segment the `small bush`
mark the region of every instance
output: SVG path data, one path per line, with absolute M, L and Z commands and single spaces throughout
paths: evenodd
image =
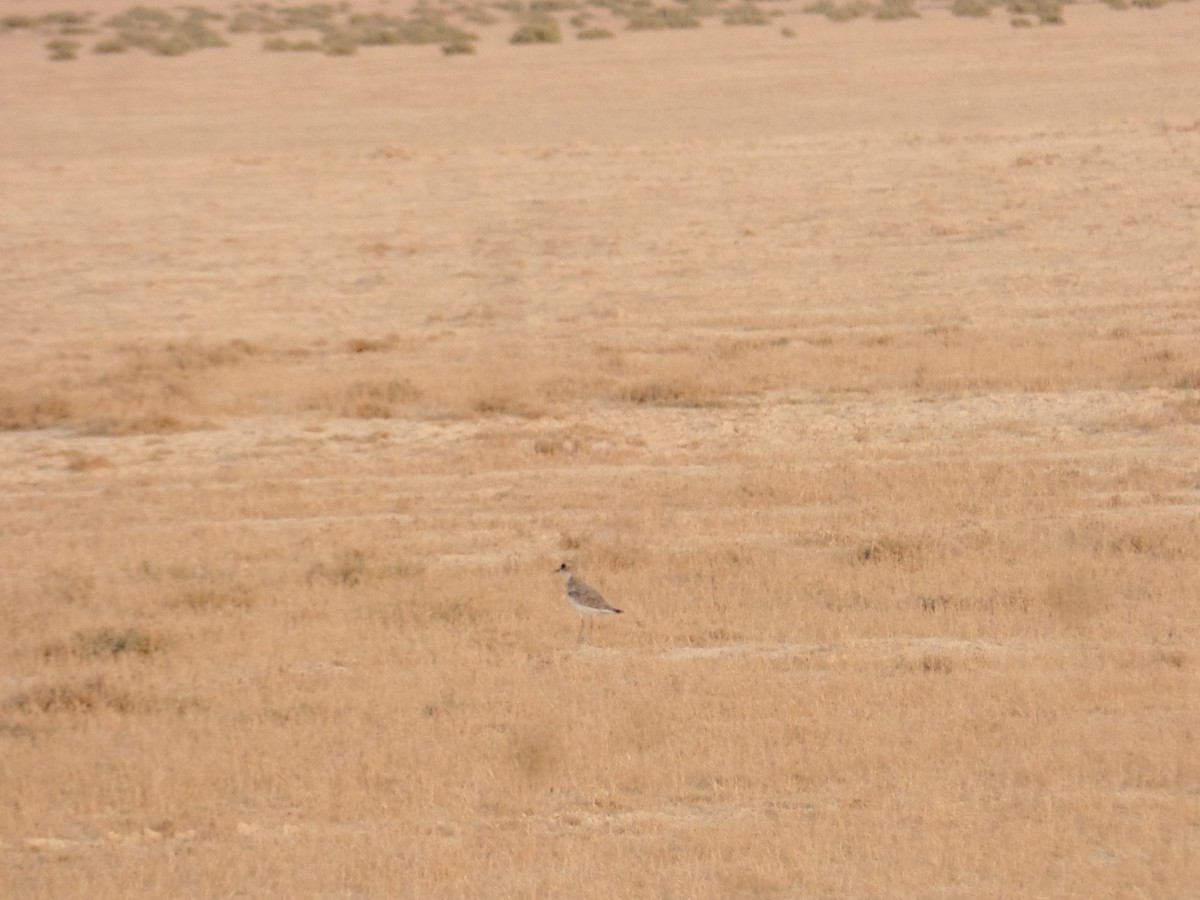
M 493 25 L 500 21 L 498 17 L 481 8 L 471 8 L 462 13 L 463 20 L 472 24 L 484 26 Z
M 951 13 L 956 16 L 981 18 L 990 16 L 993 4 L 987 0 L 955 0 L 951 6 Z
M 690 9 L 675 7 L 641 9 L 632 11 L 629 18 L 628 28 L 632 30 L 650 30 L 684 28 L 692 28 L 700 26 L 699 18 Z
M 533 19 L 521 25 L 510 38 L 510 44 L 557 43 L 561 41 L 561 31 L 557 19 L 546 16 Z
M 698 18 L 714 17 L 727 11 L 722 6 L 723 0 L 679 0 L 684 8 L 689 12 Z M 747 4 L 751 0 L 745 0 Z
M 4 30 L 14 30 L 24 28 L 32 28 L 37 24 L 37 20 L 25 15 L 10 15 L 0 18 L 0 27 Z
M 41 17 L 40 23 L 47 26 L 63 28 L 80 28 L 86 25 L 91 13 L 84 14 L 66 11 L 64 12 L 49 13 Z
M 332 56 L 347 56 L 357 54 L 358 44 L 353 35 L 339 29 L 328 29 L 324 35 L 321 44 L 324 54 Z
M 918 13 L 913 6 L 913 0 L 883 0 L 882 5 L 874 12 L 874 18 L 883 21 L 896 21 L 904 19 L 920 17 Z
M 458 55 L 470 55 L 475 54 L 476 50 L 475 44 L 468 40 L 459 40 L 443 44 L 442 53 L 447 56 Z
M 804 8 L 803 12 L 823 15 L 832 21 L 844 22 L 865 16 L 872 12 L 875 7 L 866 0 L 853 0 L 840 6 L 830 0 L 820 0 Z
M 577 37 L 580 40 L 592 40 L 611 39 L 615 37 L 614 33 L 607 29 L 599 27 L 590 27 L 582 30 L 578 32 Z
M 97 42 L 93 48 L 93 52 L 99 54 L 125 53 L 128 48 L 125 42 L 120 37 L 115 38 L 108 38 Z
M 48 58 L 53 61 L 68 61 L 76 59 L 80 45 L 78 41 L 60 38 L 47 42 L 46 47 L 48 51 Z
M 263 12 L 252 10 L 243 10 L 237 12 L 230 21 L 228 25 L 228 31 L 233 34 L 254 33 L 273 33 L 284 29 L 281 21 Z
M 210 27 L 209 22 L 218 18 L 217 14 L 195 7 L 187 9 L 183 17 L 177 18 L 167 10 L 135 7 L 107 20 L 105 24 L 117 31 L 117 39 L 126 47 L 136 47 L 160 56 L 179 56 L 198 49 L 229 46 L 224 38 Z
M 764 11 L 754 4 L 747 2 L 733 7 L 728 11 L 723 19 L 723 23 L 730 26 L 741 25 L 768 25 L 771 19 Z
M 1063 24 L 1062 0 L 1009 0 L 1007 7 L 1008 11 L 1017 17 L 1032 16 L 1036 15 L 1042 24 Z M 1015 19 L 1013 25 L 1017 25 Z

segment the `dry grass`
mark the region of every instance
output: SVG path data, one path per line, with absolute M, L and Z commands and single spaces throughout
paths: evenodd
M 130 72 L 92 92 L 81 70 L 0 56 L 0 173 L 6 186 L 0 233 L 11 235 L 0 290 L 0 884 L 3 898 L 194 897 L 1191 897 L 1200 878 L 1200 666 L 1195 586 L 1200 564 L 1200 329 L 1194 268 L 1196 21 L 1171 7 L 1138 19 L 1078 6 L 1070 27 L 1040 42 L 1037 69 L 1010 29 L 975 28 L 945 12 L 889 29 L 803 19 L 791 41 L 734 27 L 612 41 L 585 67 L 563 49 L 500 48 L 450 67 L 435 53 L 398 79 L 393 62 L 269 56 L 235 49 L 178 72 L 147 55 L 125 57 Z M 552 569 L 565 557 L 626 614 L 596 623 L 583 647 Z M 820 89 L 796 92 L 797 58 Z M 963 59 L 977 78 L 964 95 Z

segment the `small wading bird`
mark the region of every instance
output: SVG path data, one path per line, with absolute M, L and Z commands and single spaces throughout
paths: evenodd
M 619 614 L 623 611 L 612 607 L 599 592 L 582 581 L 573 574 L 568 564 L 564 562 L 554 572 L 564 576 L 568 602 L 581 616 L 581 626 L 577 642 L 582 642 L 584 635 L 584 628 L 587 616 L 614 614 Z

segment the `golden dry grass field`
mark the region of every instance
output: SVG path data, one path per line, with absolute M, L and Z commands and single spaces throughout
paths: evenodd
M 363 47 L 351 56 L 263 52 L 260 33 L 170 59 L 139 50 L 48 60 L 46 28 L 12 27 L 0 35 L 0 890 L 4 898 L 778 897 L 805 898 L 1197 898 L 1200 874 L 1200 4 L 1152 9 L 1070 5 L 1064 26 L 1013 28 L 1006 13 L 968 19 L 932 5 L 910 20 L 835 22 L 780 3 L 770 26 L 617 31 L 615 39 L 512 46 L 510 18 L 479 28 L 477 53 L 446 56 L 437 46 Z M 625 614 L 597 621 L 583 645 L 554 568 L 566 558 Z M 2 0 L 5 16 L 67 9 L 41 0 Z

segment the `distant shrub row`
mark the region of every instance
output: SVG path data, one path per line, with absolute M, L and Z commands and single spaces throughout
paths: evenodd
M 496 25 L 502 12 L 518 21 L 509 41 L 514 44 L 545 44 L 562 42 L 560 15 L 571 13 L 568 20 L 580 41 L 615 37 L 612 31 L 592 21 L 600 10 L 623 22 L 627 30 L 697 29 L 704 18 L 718 18 L 727 26 L 764 26 L 785 13 L 778 5 L 766 10 L 760 0 L 658 0 L 571 0 L 500 0 L 436 5 L 428 0 L 419 0 L 407 15 L 355 12 L 348 2 L 277 6 L 264 2 L 236 6 L 227 15 L 191 5 L 172 9 L 136 6 L 98 23 L 93 12 L 54 12 L 41 15 L 11 14 L 0 18 L 0 33 L 27 28 L 49 36 L 46 51 L 53 60 L 75 60 L 82 46 L 81 36 L 97 35 L 92 52 L 109 55 L 138 49 L 162 56 L 177 56 L 198 50 L 229 45 L 219 28 L 229 35 L 263 34 L 263 49 L 272 52 L 318 52 L 338 56 L 353 55 L 360 47 L 440 44 L 445 55 L 474 54 L 478 36 L 448 20 L 453 15 L 465 24 Z M 1009 14 L 1014 26 L 1063 23 L 1064 0 L 953 0 L 949 10 L 954 16 L 983 18 L 999 8 Z M 802 11 L 842 22 L 867 17 L 885 22 L 919 17 L 913 0 L 811 0 Z M 1170 0 L 1102 0 L 1113 9 L 1160 7 Z M 784 37 L 795 36 L 794 28 L 782 28 Z

